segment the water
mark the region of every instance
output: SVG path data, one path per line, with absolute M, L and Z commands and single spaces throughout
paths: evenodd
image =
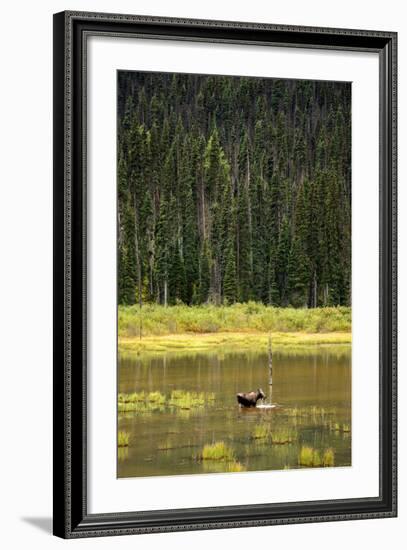
M 130 433 L 129 447 L 118 448 L 118 477 L 194 474 L 229 471 L 235 468 L 250 471 L 305 467 L 299 464 L 300 448 L 307 446 L 317 450 L 321 458 L 327 449 L 333 449 L 335 466 L 349 466 L 351 462 L 351 346 L 318 348 L 310 353 L 273 353 L 273 382 L 272 401 L 275 407 L 259 407 L 255 409 L 241 409 L 236 402 L 236 393 L 262 388 L 269 399 L 268 372 L 268 356 L 265 352 L 224 353 L 220 351 L 195 354 L 172 354 L 121 359 L 119 369 L 119 392 L 127 394 L 134 392 L 145 392 L 137 410 L 118 414 L 118 430 Z M 203 446 L 221 441 L 233 450 L 233 460 L 202 460 Z M 174 390 L 201 393 L 202 402 L 191 408 L 178 406 L 182 402 L 170 397 Z M 160 403 L 149 402 L 149 392 L 159 392 L 163 395 Z M 289 442 L 277 444 L 278 434 L 283 434 L 283 442 L 289 433 Z

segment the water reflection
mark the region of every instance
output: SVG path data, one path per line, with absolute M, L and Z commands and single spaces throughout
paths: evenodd
M 351 353 L 349 345 L 303 351 L 291 349 L 284 353 L 275 352 L 273 356 L 273 402 L 276 406 L 272 408 L 263 407 L 247 410 L 238 407 L 235 394 L 268 386 L 268 354 L 255 352 L 235 353 L 168 354 L 159 356 L 123 357 L 120 362 L 118 408 L 119 429 L 130 434 L 129 446 L 118 451 L 118 477 L 124 477 L 260 470 L 321 466 L 350 466 L 351 456 Z M 232 452 L 233 458 L 202 459 L 203 448 L 221 442 Z

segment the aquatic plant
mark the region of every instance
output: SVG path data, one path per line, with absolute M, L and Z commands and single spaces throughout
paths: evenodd
M 291 443 L 297 439 L 297 434 L 294 430 L 286 429 L 279 429 L 281 430 L 273 431 L 271 435 L 272 443 L 273 444 L 282 445 Z
M 171 393 L 171 400 L 181 399 L 184 396 L 185 392 L 184 390 L 173 390 Z
M 313 452 L 313 466 L 315 467 L 319 467 L 323 465 L 323 460 L 322 462 L 321 454 L 319 450 L 314 449 Z
M 351 429 L 351 428 L 350 424 L 344 423 L 345 424 L 335 423 L 331 423 L 329 424 L 329 428 L 332 432 L 333 431 L 341 433 L 346 433 L 346 434 L 350 433 Z
M 312 447 L 306 446 L 301 447 L 301 448 L 298 460 L 299 465 L 306 466 L 310 467 L 313 466 L 314 451 Z
M 118 402 L 118 412 L 121 414 L 126 413 L 149 414 L 156 411 L 160 411 L 164 410 L 164 405 L 160 403 L 145 402 L 139 401 L 134 401 L 132 402 Z
M 264 439 L 269 437 L 270 435 L 270 427 L 268 424 L 262 423 L 255 426 L 252 437 L 254 439 Z
M 308 446 L 302 446 L 299 454 L 298 461 L 299 465 L 303 466 L 312 467 L 322 467 L 320 466 L 329 467 L 334 466 L 335 461 L 335 457 L 333 449 L 331 448 L 326 449 L 321 456 L 321 452 L 318 450 Z
M 239 472 L 246 471 L 246 467 L 238 461 L 231 461 L 233 462 L 228 462 L 226 466 L 226 471 L 229 472 Z
M 310 407 L 295 407 L 285 410 L 284 412 L 287 416 L 297 418 L 309 418 L 317 422 L 322 421 L 327 417 L 335 414 L 335 410 L 330 408 L 326 408 L 317 406 L 312 406 Z
M 118 402 L 121 403 L 130 403 L 141 402 L 146 400 L 146 395 L 144 391 L 140 392 L 135 392 L 127 394 L 128 393 L 119 393 L 118 396 Z
M 125 447 L 118 447 L 118 461 L 121 462 L 127 459 L 129 455 L 129 450 L 127 446 Z
M 118 447 L 127 447 L 129 444 L 130 437 L 130 433 L 128 432 L 123 431 L 119 431 L 117 441 Z
M 138 413 L 150 413 L 154 411 L 162 411 L 166 405 L 183 410 L 188 410 L 203 407 L 210 402 L 215 401 L 215 394 L 212 392 L 192 392 L 181 390 L 173 390 L 169 398 L 164 394 L 158 391 L 148 393 L 144 392 L 122 393 L 118 393 L 118 413 L 125 413 L 133 412 Z
M 212 444 L 208 444 L 204 446 L 202 453 L 202 460 L 213 460 L 234 461 L 234 453 L 232 449 L 226 445 L 223 441 L 219 441 Z
M 158 391 L 154 391 L 156 392 L 150 392 L 147 397 L 147 401 L 158 404 L 164 404 L 166 401 L 166 397 Z
M 323 455 L 322 462 L 324 467 L 333 467 L 335 464 L 335 456 L 334 452 L 332 448 L 327 448 L 329 449 L 326 449 Z
M 171 394 L 169 405 L 175 407 L 185 410 L 188 410 L 194 408 L 204 407 L 209 398 L 214 399 L 214 393 L 206 394 L 203 392 L 191 392 L 180 390 L 174 390 Z

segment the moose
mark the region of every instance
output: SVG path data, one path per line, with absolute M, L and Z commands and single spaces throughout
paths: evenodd
M 256 407 L 258 399 L 264 400 L 266 396 L 265 395 L 262 389 L 257 389 L 256 391 L 252 391 L 247 393 L 237 393 L 236 395 L 238 403 L 243 407 L 249 408 L 252 407 Z

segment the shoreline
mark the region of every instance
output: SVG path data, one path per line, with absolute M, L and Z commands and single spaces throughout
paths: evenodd
M 160 336 L 132 337 L 118 336 L 118 351 L 122 356 L 127 354 L 181 352 L 190 353 L 226 350 L 236 351 L 243 350 L 267 350 L 269 334 L 271 334 L 273 351 L 282 351 L 288 349 L 308 348 L 351 345 L 352 339 L 352 332 L 344 332 L 310 333 L 300 332 L 236 332 L 194 333 L 168 334 Z

